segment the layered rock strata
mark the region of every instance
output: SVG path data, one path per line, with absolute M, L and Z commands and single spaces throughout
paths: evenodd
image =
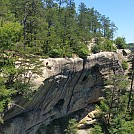
M 20 100 L 16 103 L 21 107 L 14 106 L 5 114 L 4 118 L 5 122 L 3 126 L 1 126 L 1 134 L 36 134 L 42 124 L 47 125 L 52 121 L 59 118 L 64 117 L 74 112 L 84 108 L 89 104 L 97 101 L 100 96 L 101 89 L 103 88 L 104 80 L 105 76 L 111 73 L 115 72 L 120 73 L 124 73 L 119 62 L 118 55 L 117 53 L 109 52 L 104 52 L 102 53 L 94 54 L 84 59 L 78 58 L 52 58 L 44 59 L 43 62 L 44 65 L 42 74 L 44 75 L 35 79 L 34 81 L 39 88 L 38 89 L 34 96 L 31 100 Z

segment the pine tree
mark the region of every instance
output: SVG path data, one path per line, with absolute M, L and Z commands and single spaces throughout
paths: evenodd
M 126 78 L 124 76 L 120 75 L 115 75 L 109 78 L 108 85 L 112 88 L 105 89 L 104 94 L 105 100 L 103 101 L 101 101 L 100 106 L 97 106 L 97 108 L 101 111 L 102 115 L 101 122 L 104 124 L 102 124 L 109 133 L 113 133 L 115 131 L 119 132 L 121 127 L 122 127 L 122 123 L 124 120 L 125 112 L 127 104 L 126 97 L 127 96 L 126 87 L 128 86 L 128 82 Z
M 70 119 L 68 125 L 67 129 L 65 130 L 66 134 L 76 134 L 78 130 L 77 125 L 78 125 L 76 120 L 74 119 Z
M 78 22 L 79 34 L 78 34 L 80 39 L 82 40 L 80 41 L 87 41 L 91 38 L 88 37 L 90 37 L 89 22 L 91 19 L 91 17 L 85 4 L 83 3 L 80 4 L 78 10 L 79 8 L 79 13 L 77 17 L 78 18 Z

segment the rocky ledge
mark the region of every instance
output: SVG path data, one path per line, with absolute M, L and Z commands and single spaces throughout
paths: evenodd
M 47 125 L 52 121 L 59 118 L 64 117 L 75 112 L 84 108 L 88 105 L 92 103 L 97 101 L 100 96 L 100 92 L 103 87 L 104 83 L 104 78 L 109 74 L 114 72 L 123 73 L 118 57 L 118 53 L 108 52 L 102 52 L 97 54 L 93 54 L 84 59 L 78 58 L 53 58 L 43 59 L 44 68 L 43 68 L 42 77 L 37 77 L 34 81 L 39 88 L 38 89 L 34 96 L 31 100 L 20 100 L 16 103 L 19 107 L 15 106 L 8 110 L 4 117 L 5 123 L 0 129 L 2 134 L 38 134 L 39 129 L 42 124 Z

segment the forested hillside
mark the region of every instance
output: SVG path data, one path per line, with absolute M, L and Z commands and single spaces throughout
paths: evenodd
M 74 0 L 42 0 L 44 1 L 38 0 L 2 0 L 0 1 L 1 9 L 0 7 L 1 12 L 0 17 L 1 33 L 0 37 L 1 39 L 1 43 L 4 42 L 5 46 L 10 45 L 7 49 L 20 51 L 24 49 L 28 53 L 53 57 L 62 57 L 67 56 L 71 57 L 73 53 L 79 56 L 83 56 L 88 55 L 87 47 L 84 43 L 90 40 L 95 37 L 104 37 L 108 39 L 113 39 L 115 33 L 117 29 L 115 25 L 107 16 L 103 15 L 93 8 L 89 8 L 83 3 L 79 4 L 78 11 L 77 13 L 75 5 Z M 4 40 L 9 40 L 7 41 Z
M 114 51 L 117 49 L 124 49 L 126 46 L 125 38 L 117 37 L 114 41 L 114 35 L 117 29 L 116 25 L 110 19 L 110 18 L 100 13 L 95 9 L 86 7 L 85 3 L 80 3 L 77 12 L 74 0 L 0 0 L 0 123 L 3 123 L 3 118 L 4 114 L 8 109 L 9 105 L 17 105 L 11 101 L 16 96 L 22 96 L 29 99 L 33 96 L 32 91 L 34 86 L 31 79 L 33 75 L 41 75 L 41 71 L 40 68 L 42 65 L 38 58 L 46 58 L 50 57 L 54 58 L 61 57 L 71 57 L 76 56 L 84 59 L 86 57 L 92 53 L 97 53 L 101 51 Z M 125 134 L 129 133 L 132 134 L 134 130 L 132 127 L 134 123 L 133 118 L 133 101 L 134 103 L 133 94 L 133 72 L 134 68 L 133 66 L 134 62 L 132 57 L 132 68 L 130 71 L 129 81 L 127 84 L 128 77 L 120 76 L 116 75 L 109 78 L 112 86 L 111 90 L 105 90 L 103 93 L 106 99 L 99 103 L 97 107 L 101 112 L 98 118 L 98 124 L 93 126 L 94 127 L 93 132 L 95 134 L 102 134 L 102 132 L 106 133 L 115 134 Z M 94 44 L 91 48 L 91 50 L 89 50 L 87 45 L 93 41 L 94 39 Z M 131 85 L 128 91 L 126 88 L 128 83 Z M 121 63 L 125 64 L 124 70 L 127 69 L 127 63 Z M 124 128 L 129 128 L 125 131 Z
M 127 46 L 127 48 L 133 51 L 134 51 L 134 43 L 128 43 Z
M 31 78 L 33 74 L 37 74 L 40 72 L 39 69 L 40 63 L 37 59 L 38 56 L 49 57 L 72 57 L 74 54 L 83 58 L 90 54 L 86 42 L 92 40 L 90 39 L 96 38 L 96 45 L 92 50 L 94 53 L 104 50 L 112 51 L 116 49 L 112 45 L 111 39 L 113 39 L 114 33 L 117 29 L 115 25 L 109 18 L 104 15 L 101 15 L 98 11 L 93 8 L 87 8 L 84 3 L 79 4 L 78 12 L 76 12 L 75 4 L 73 0 L 56 0 L 58 1 L 50 0 L 1 0 L 0 3 L 0 56 L 0 85 L 1 89 L 0 96 L 0 112 L 7 108 L 7 105 L 10 101 L 14 94 L 23 94 L 27 95 L 32 84 L 31 82 Z M 29 71 L 31 71 L 30 77 L 26 77 Z M 106 40 L 102 41 L 102 37 L 106 38 Z M 103 44 L 101 42 L 105 42 Z M 34 68 L 30 68 L 34 66 Z

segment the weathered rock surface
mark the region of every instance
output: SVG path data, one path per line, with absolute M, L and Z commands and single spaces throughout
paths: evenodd
M 96 118 L 96 114 L 100 113 L 99 112 L 98 110 L 94 110 L 90 112 L 86 115 L 86 116 L 79 121 L 78 125 L 78 129 L 85 129 L 90 125 L 94 125 L 92 124 L 96 123 L 97 120 L 94 118 Z
M 51 58 L 42 60 L 44 64 L 43 73 L 43 77 L 40 77 L 35 80 L 36 84 L 40 86 L 38 90 L 30 101 L 24 100 L 20 100 L 17 104 L 24 108 L 17 107 L 15 106 L 8 111 L 4 117 L 5 123 L 0 129 L 2 134 L 38 134 L 37 131 L 43 123 L 45 126 L 55 119 L 68 115 L 78 110 L 85 108 L 89 104 L 97 101 L 100 95 L 100 92 L 103 87 L 104 77 L 110 73 L 114 72 L 122 73 L 122 69 L 118 59 L 117 53 L 109 52 L 104 52 L 102 53 L 94 54 L 90 56 L 85 59 L 77 58 L 57 58 L 53 59 Z

